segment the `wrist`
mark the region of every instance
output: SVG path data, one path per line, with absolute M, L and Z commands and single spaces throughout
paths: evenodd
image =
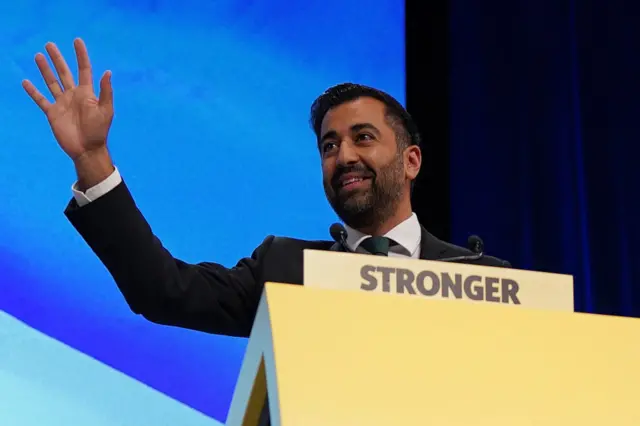
M 106 146 L 85 152 L 73 160 L 75 167 L 78 180 L 77 186 L 79 190 L 83 192 L 103 181 L 111 175 L 115 169 L 109 153 Z

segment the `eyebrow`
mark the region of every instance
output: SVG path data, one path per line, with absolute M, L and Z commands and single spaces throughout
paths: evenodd
M 376 134 L 376 136 L 380 136 L 380 132 L 373 124 L 369 123 L 356 123 L 350 127 L 350 131 L 354 133 L 367 129 L 370 130 Z M 319 145 L 327 139 L 332 138 L 337 136 L 337 132 L 334 130 L 330 130 L 322 136 L 319 141 Z

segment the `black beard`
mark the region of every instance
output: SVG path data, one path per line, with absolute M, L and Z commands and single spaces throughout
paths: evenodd
M 404 183 L 404 170 L 401 158 L 396 158 L 388 164 L 382 167 L 376 175 L 369 169 L 362 166 L 338 171 L 333 182 L 328 189 L 325 183 L 325 190 L 329 203 L 343 222 L 355 229 L 363 229 L 370 228 L 383 223 L 393 216 L 397 207 L 397 202 L 402 195 Z M 370 178 L 370 187 L 365 190 L 360 190 L 348 193 L 340 193 L 339 176 L 353 171 L 360 172 L 364 171 L 365 175 Z

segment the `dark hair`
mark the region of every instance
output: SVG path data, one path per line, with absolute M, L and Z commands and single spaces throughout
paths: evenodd
M 368 97 L 376 99 L 385 104 L 386 108 L 386 117 L 390 127 L 394 130 L 399 147 L 403 149 L 411 145 L 421 145 L 420 136 L 414 121 L 404 107 L 394 98 L 390 95 L 380 90 L 370 87 L 362 85 L 350 83 L 342 83 L 328 89 L 314 101 L 311 107 L 310 120 L 310 124 L 317 138 L 320 138 L 321 127 L 324 117 L 329 110 L 344 103 L 352 101 L 362 97 Z

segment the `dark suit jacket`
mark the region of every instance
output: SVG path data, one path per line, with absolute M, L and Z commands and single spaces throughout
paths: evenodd
M 227 268 L 215 263 L 188 264 L 173 257 L 162 245 L 137 207 L 124 181 L 107 194 L 80 209 L 73 199 L 65 211 L 66 216 L 110 272 L 132 311 L 156 323 L 194 329 L 217 334 L 249 337 L 264 283 L 269 281 L 296 284 L 303 284 L 303 249 L 334 250 L 340 246 L 331 241 L 307 241 L 282 237 L 269 236 L 255 250 L 250 257 L 240 260 L 234 268 Z M 469 250 L 441 241 L 422 228 L 421 258 L 434 260 L 456 256 L 472 254 Z M 486 256 L 472 263 L 494 266 L 510 266 L 505 262 L 493 257 Z

